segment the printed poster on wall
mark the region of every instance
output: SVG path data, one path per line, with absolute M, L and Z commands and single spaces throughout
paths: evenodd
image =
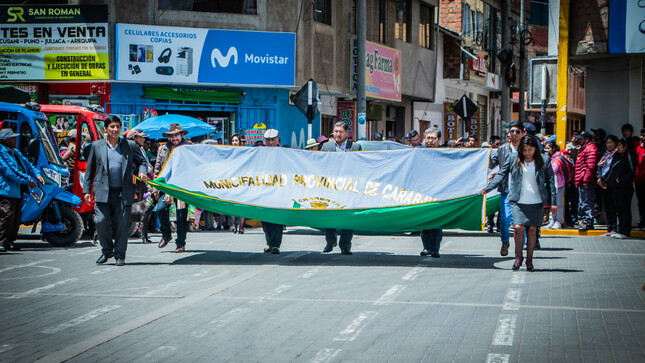
M 401 101 L 401 51 L 396 49 L 382 46 L 372 42 L 366 41 L 366 96 L 374 98 L 397 101 Z M 358 43 L 357 39 L 350 39 L 351 60 L 350 61 L 350 74 L 352 74 L 350 85 L 352 93 L 356 94 L 357 91 Z
M 289 33 L 223 30 L 125 24 L 116 24 L 117 68 L 116 79 L 122 81 L 195 84 L 254 85 L 273 86 L 295 86 L 295 33 Z
M 354 136 L 354 130 L 356 121 L 357 113 L 357 103 L 354 101 L 342 101 L 338 100 L 337 103 L 337 117 L 338 121 L 344 121 L 348 123 L 349 127 L 348 137 L 353 138 Z
M 109 79 L 109 71 L 108 26 L 107 22 L 108 8 L 106 4 L 98 5 L 42 5 L 0 6 L 0 79 L 23 80 L 56 80 Z

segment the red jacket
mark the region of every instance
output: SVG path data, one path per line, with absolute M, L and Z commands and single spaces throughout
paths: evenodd
M 645 154 L 645 147 L 639 143 L 636 148 L 638 164 L 636 170 L 634 178 L 634 182 L 641 183 L 645 182 L 645 162 L 644 158 Z
M 598 158 L 598 150 L 593 142 L 588 142 L 580 147 L 575 164 L 575 186 L 578 187 L 585 183 L 595 183 L 596 179 L 596 175 Z

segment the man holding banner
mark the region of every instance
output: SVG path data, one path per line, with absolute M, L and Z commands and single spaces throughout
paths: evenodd
M 343 121 L 339 121 L 335 123 L 333 132 L 334 140 L 324 144 L 321 151 L 334 152 L 359 151 L 362 150 L 360 144 L 354 143 L 350 140 L 348 140 L 348 133 L 349 125 Z M 340 240 L 340 244 L 341 254 L 346 255 L 351 255 L 351 243 L 354 232 L 353 230 L 341 229 Z M 337 239 L 337 233 L 336 229 L 325 229 L 326 237 L 326 246 L 323 251 L 323 253 L 328 253 L 332 251 L 334 247 L 338 244 Z
M 263 253 L 280 254 L 280 248 L 282 240 L 284 225 L 261 221 L 266 241 L 266 245 Z M 271 147 L 280 147 L 280 140 L 278 131 L 274 129 L 268 129 L 264 135 L 266 146 Z
M 423 249 L 420 253 L 421 256 L 431 256 L 434 258 L 439 258 L 440 256 L 439 250 L 443 235 L 442 229 L 427 229 L 421 231 L 421 238 L 423 246 Z M 435 128 L 430 128 L 425 131 L 424 142 L 425 148 L 430 148 L 439 147 L 441 144 L 441 131 Z
M 162 136 L 170 140 L 159 149 L 154 174 L 159 175 L 170 155 L 173 150 L 180 146 L 188 144 L 184 137 L 189 132 L 182 129 L 178 123 L 174 123 L 169 126 L 169 131 L 162 134 Z M 156 191 L 156 196 L 158 200 L 156 211 L 160 221 L 160 227 L 162 234 L 162 238 L 158 245 L 159 248 L 164 248 L 172 239 L 172 232 L 170 223 L 169 208 L 174 203 L 174 199 L 170 195 L 164 194 L 160 195 Z M 176 218 L 177 228 L 176 253 L 181 253 L 185 252 L 186 237 L 188 228 L 187 215 L 187 206 L 185 202 L 177 201 Z

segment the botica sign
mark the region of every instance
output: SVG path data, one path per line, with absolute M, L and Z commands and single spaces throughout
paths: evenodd
M 295 33 L 262 32 L 152 26 L 127 24 L 117 24 L 117 80 L 169 83 L 280 86 L 295 86 Z

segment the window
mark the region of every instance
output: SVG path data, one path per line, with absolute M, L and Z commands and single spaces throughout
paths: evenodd
M 378 41 L 381 43 L 387 43 L 387 6 L 388 0 L 378 0 Z
M 424 4 L 420 4 L 420 11 L 419 34 L 419 45 L 425 48 L 432 49 L 433 45 L 434 21 L 434 8 Z
M 210 0 L 206 1 L 202 0 L 159 0 L 159 10 L 177 10 L 202 12 L 225 13 L 248 14 L 257 14 L 257 0 Z
M 472 26 L 471 25 L 470 10 L 470 6 L 467 4 L 463 4 L 462 13 L 462 34 L 463 36 L 467 36 L 470 34 Z
M 411 0 L 397 0 L 396 3 L 395 26 L 395 38 L 402 40 L 406 42 L 410 42 L 410 24 Z
M 332 24 L 331 4 L 331 0 L 314 0 L 314 17 L 315 21 L 330 25 Z
M 353 34 L 357 34 L 357 21 L 356 4 L 356 0 L 353 0 L 352 3 L 350 11 L 348 14 L 348 32 Z

